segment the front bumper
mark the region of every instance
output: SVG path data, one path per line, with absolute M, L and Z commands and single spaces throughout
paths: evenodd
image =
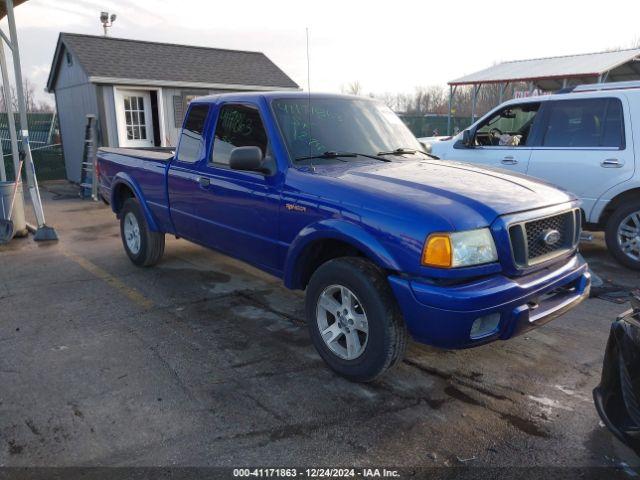
M 550 267 L 522 277 L 512 278 L 499 274 L 458 285 L 442 286 L 393 275 L 388 278 L 404 317 L 407 328 L 416 341 L 444 348 L 468 348 L 500 339 L 505 340 L 553 320 L 578 304 L 589 295 L 590 279 L 586 262 L 577 254 L 561 265 Z M 472 325 L 479 317 L 500 316 L 496 328 L 479 336 L 472 336 Z

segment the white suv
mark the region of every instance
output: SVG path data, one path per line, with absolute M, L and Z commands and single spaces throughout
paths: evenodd
M 570 92 L 508 101 L 494 109 L 467 129 L 449 140 L 428 142 L 432 153 L 442 158 L 501 168 L 543 179 L 574 193 L 581 199 L 585 230 L 604 231 L 608 248 L 616 259 L 628 267 L 640 270 L 640 172 L 636 167 L 636 156 L 640 157 L 640 82 L 619 82 L 575 87 Z

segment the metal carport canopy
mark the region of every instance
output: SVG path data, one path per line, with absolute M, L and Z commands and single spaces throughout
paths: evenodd
M 633 49 L 533 59 L 504 62 L 448 82 L 450 86 L 472 85 L 519 82 L 531 82 L 543 90 L 556 90 L 563 87 L 565 79 L 572 79 L 572 83 L 591 83 L 601 81 L 615 81 L 636 80 L 640 78 L 640 65 L 637 64 L 640 56 L 640 48 Z
M 7 11 L 6 2 L 2 1 L 1 3 L 0 1 L 0 20 L 4 18 L 7 14 Z M 14 0 L 13 5 L 15 7 L 21 5 L 21 4 L 26 2 L 28 0 Z
M 499 103 L 502 103 L 503 95 L 509 83 L 513 91 L 515 83 L 527 83 L 529 92 L 533 91 L 535 87 L 544 91 L 555 91 L 567 86 L 569 82 L 574 85 L 595 83 L 640 80 L 640 48 L 582 54 L 503 62 L 485 69 L 448 82 L 449 88 L 449 109 L 447 133 L 451 135 L 451 117 L 456 89 L 461 86 L 473 86 L 471 120 L 475 122 L 476 112 L 476 101 L 481 85 L 500 84 Z
M 11 102 L 5 102 L 10 133 L 12 154 L 16 175 L 15 182 L 19 184 L 21 180 L 18 174 L 19 170 L 19 159 L 23 160 L 27 179 L 27 184 L 37 223 L 34 240 L 37 241 L 58 239 L 55 229 L 46 225 L 44 213 L 30 147 L 26 106 L 22 76 L 18 39 L 14 11 L 14 7 L 26 2 L 28 0 L 1 0 L 0 5 L 0 20 L 7 16 L 9 32 L 8 36 L 0 28 L 0 72 L 2 79 L 2 89 L 5 100 L 11 97 L 10 84 L 4 47 L 8 47 L 12 54 L 15 86 L 20 122 L 20 129 L 19 133 L 22 149 L 20 150 L 18 144 L 18 137 Z M 6 180 L 6 173 L 4 167 L 4 156 L 0 143 L 0 160 L 2 160 L 2 167 L 0 173 L 2 180 Z

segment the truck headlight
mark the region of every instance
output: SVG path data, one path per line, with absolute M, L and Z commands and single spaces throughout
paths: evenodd
M 494 262 L 498 260 L 496 248 L 490 230 L 486 228 L 466 231 L 446 233 L 435 233 L 430 235 L 425 243 L 422 256 L 422 264 L 426 266 L 444 268 L 453 268 L 470 266 Z

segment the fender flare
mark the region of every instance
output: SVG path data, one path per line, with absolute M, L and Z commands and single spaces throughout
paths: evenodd
M 587 217 L 587 221 L 595 216 L 597 222 L 590 222 L 593 223 L 601 223 L 603 219 L 603 215 L 605 211 L 616 198 L 626 194 L 628 192 L 640 189 L 640 182 L 633 179 L 631 179 L 620 183 L 612 187 L 605 192 L 597 199 Z
M 119 185 L 125 185 L 132 190 L 135 196 L 139 201 L 148 226 L 151 231 L 160 231 L 155 218 L 149 208 L 141 189 L 136 181 L 128 173 L 120 172 L 116 174 L 112 183 L 110 203 L 112 210 L 116 213 L 116 208 L 115 195 L 118 189 Z
M 306 248 L 316 241 L 329 239 L 342 241 L 363 252 L 366 257 L 381 268 L 400 272 L 400 267 L 394 258 L 380 242 L 360 225 L 346 220 L 328 219 L 309 225 L 302 229 L 290 245 L 285 259 L 283 280 L 286 287 L 292 289 L 302 288 L 300 276 L 302 262 L 309 253 Z

